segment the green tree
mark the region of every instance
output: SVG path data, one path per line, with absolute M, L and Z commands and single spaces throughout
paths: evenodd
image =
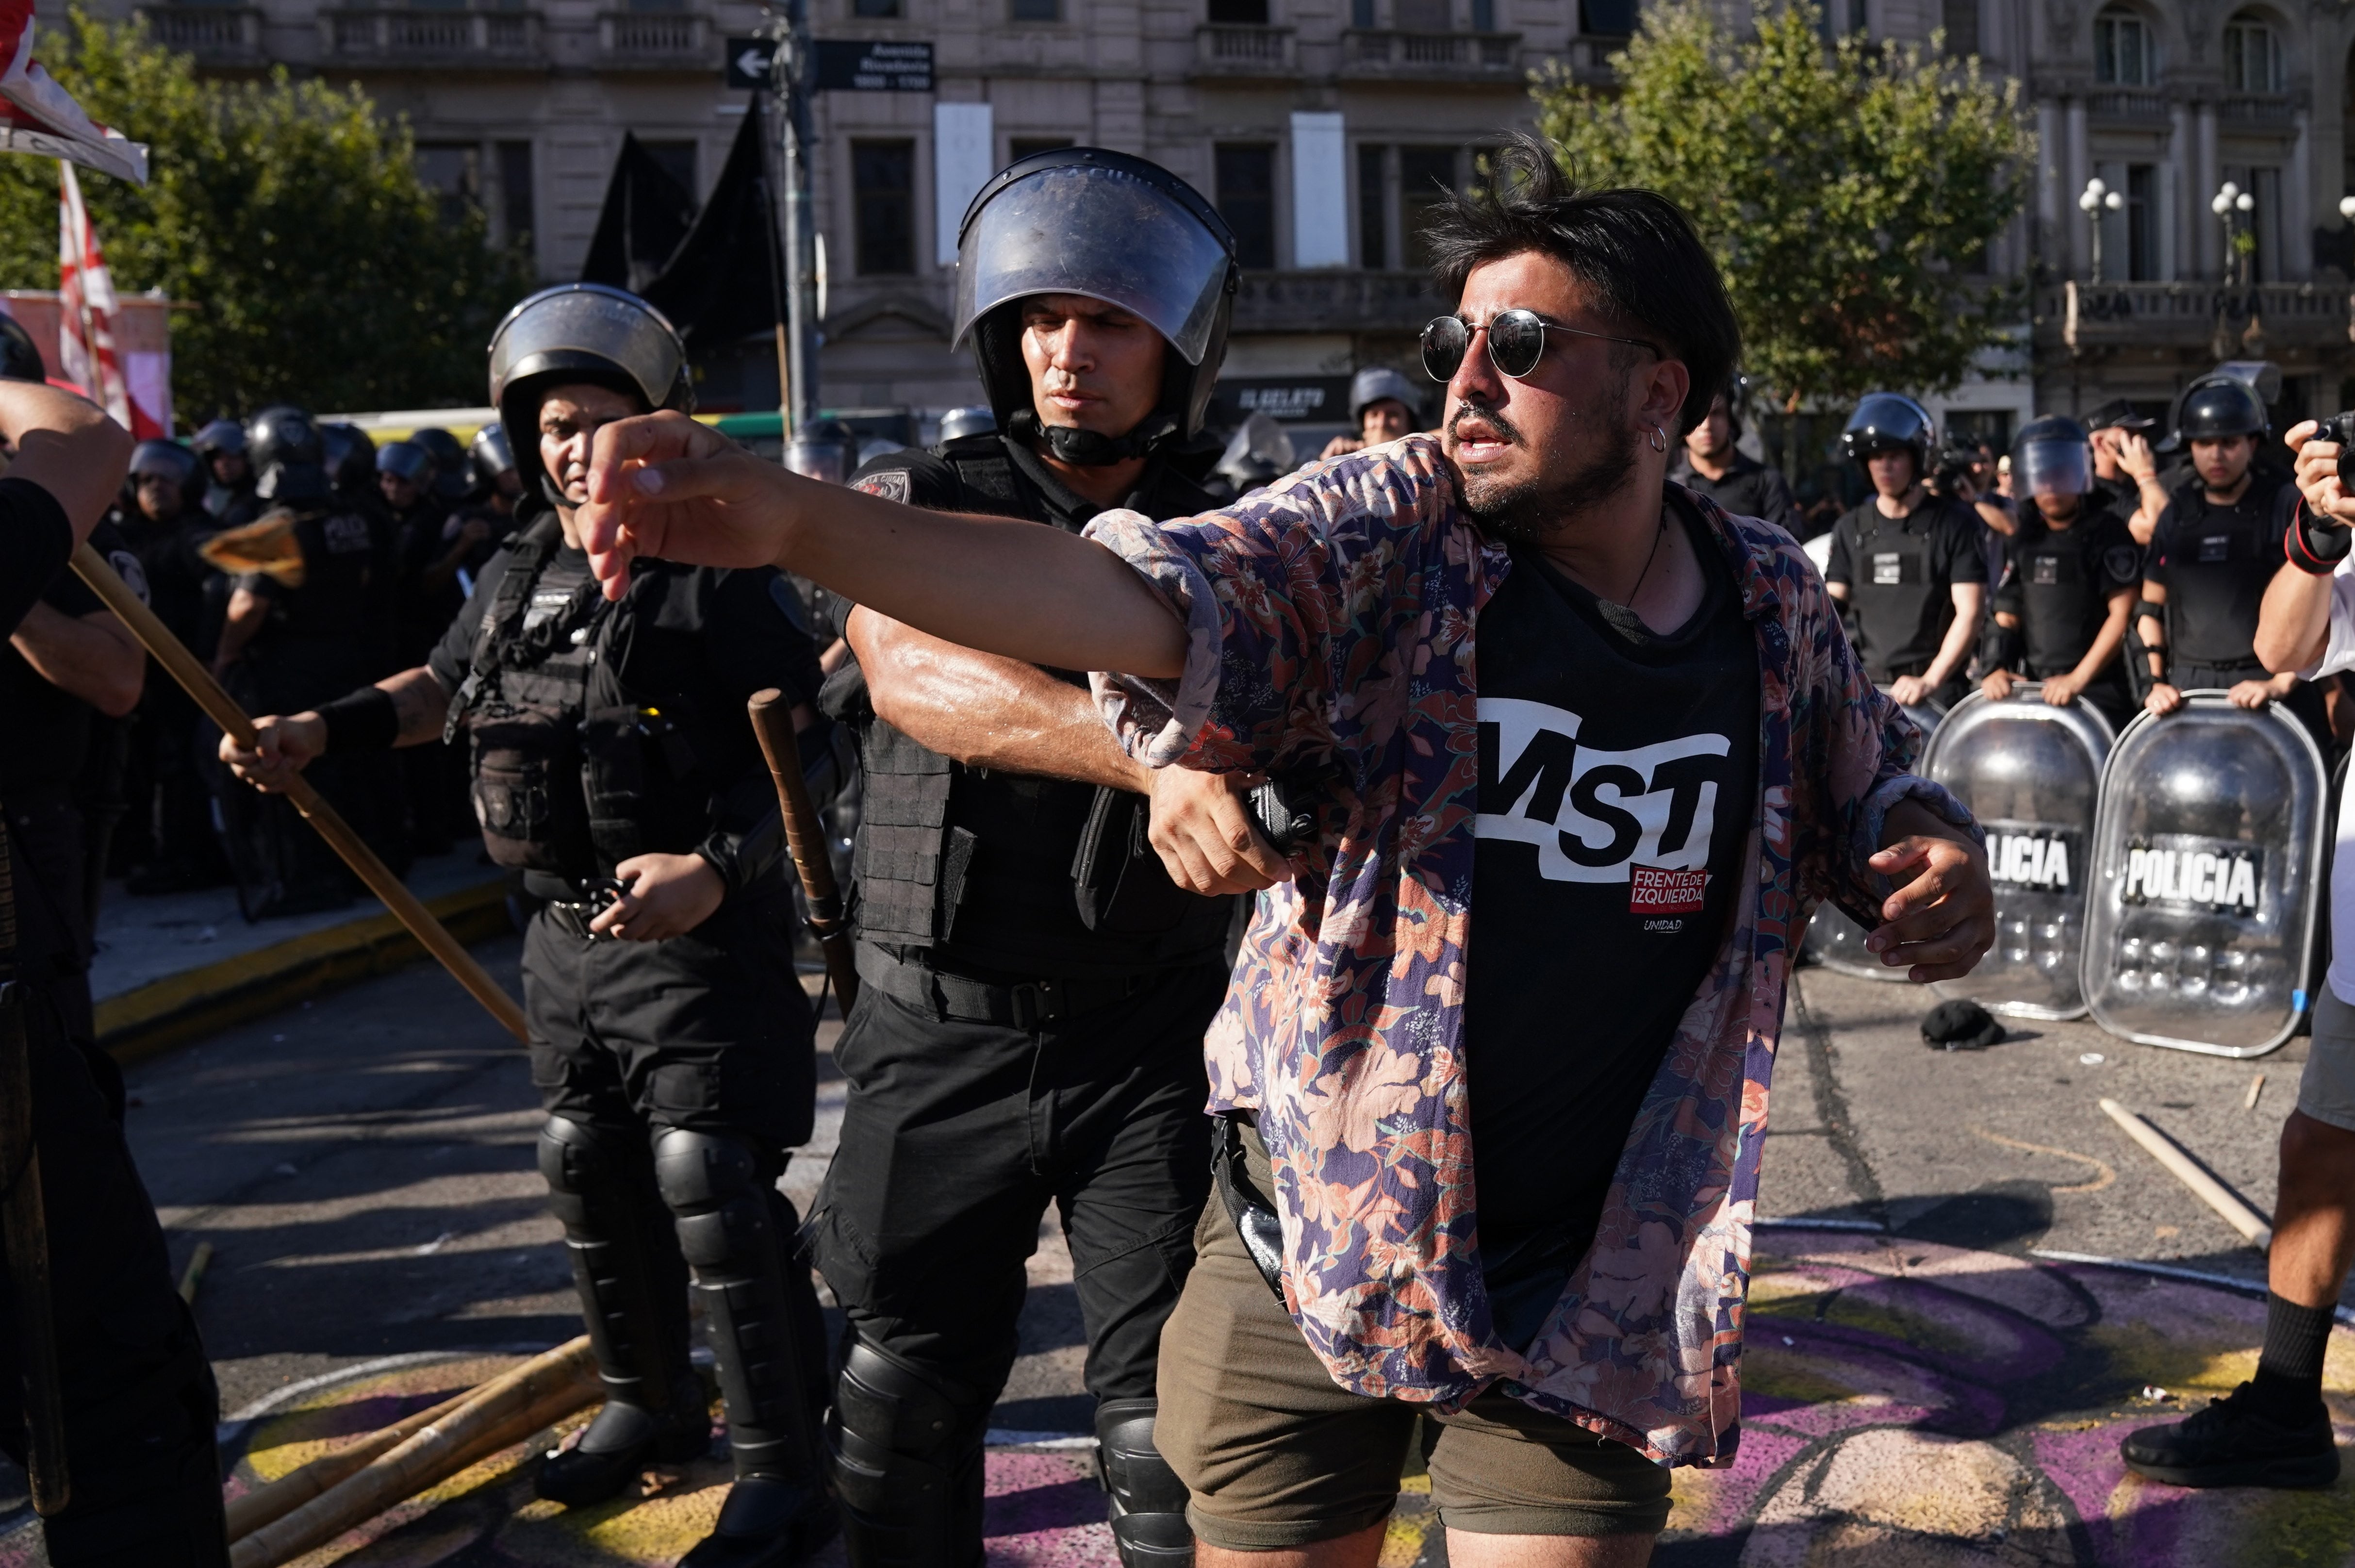
M 1809 403 L 1840 403 L 1876 388 L 1941 391 L 1955 386 L 2023 311 L 2017 286 L 1979 277 L 1985 247 L 2021 208 L 2035 146 L 2012 84 L 1990 84 L 1977 61 L 1945 59 L 1936 37 L 1928 48 L 1850 36 L 1827 46 L 1817 5 L 1755 3 L 1752 36 L 1735 34 L 1714 0 L 1659 0 L 1644 7 L 1642 29 L 1613 60 L 1619 84 L 1603 91 L 1575 83 L 1557 64 L 1533 85 L 1542 127 L 1564 167 L 1583 184 L 1648 186 L 1682 204 L 1718 259 L 1745 335 L 1744 366 L 1791 411 Z
M 89 170 L 77 173 L 119 292 L 156 290 L 196 307 L 172 316 L 175 398 L 183 422 L 284 400 L 319 411 L 474 404 L 484 398 L 485 344 L 500 314 L 532 284 L 521 256 L 489 246 L 479 213 L 445 220 L 439 194 L 419 178 L 407 125 L 381 123 L 365 94 L 275 72 L 264 82 L 198 80 L 190 59 L 157 46 L 141 23 L 110 23 L 78 9 L 41 45 L 44 62 L 94 118 L 150 146 L 150 183 L 144 188 Z M 57 287 L 59 174 L 49 159 L 0 156 L 0 287 Z

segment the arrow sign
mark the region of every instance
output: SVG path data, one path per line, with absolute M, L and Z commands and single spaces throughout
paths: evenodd
M 726 40 L 725 59 L 725 84 L 730 90 L 752 91 L 767 88 L 773 61 L 775 46 L 768 40 L 757 37 L 730 37 Z

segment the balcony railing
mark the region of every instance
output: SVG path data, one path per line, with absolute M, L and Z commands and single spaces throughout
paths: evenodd
M 2092 118 L 2107 121 L 2152 123 L 2164 123 L 2170 118 L 2171 107 L 2165 95 L 2155 91 L 2115 90 L 2092 92 L 2086 98 L 2087 112 Z
M 598 16 L 600 52 L 607 68 L 676 69 L 686 66 L 708 69 L 718 57 L 707 16 L 683 12 L 606 12 Z
M 1342 73 L 1346 76 L 1416 77 L 1453 80 L 1470 78 L 1512 79 L 1518 74 L 1519 34 L 1352 29 L 1344 31 Z
M 1236 332 L 1416 331 L 1448 306 L 1426 273 L 1416 272 L 1360 272 L 1335 271 L 1245 272 L 1237 294 L 1232 323 Z
M 1296 35 L 1290 27 L 1211 24 L 1196 29 L 1196 59 L 1190 74 L 1197 80 L 1225 78 L 1287 77 L 1297 73 Z
M 196 56 L 202 64 L 261 63 L 262 13 L 258 7 L 171 5 L 144 8 L 140 12 L 155 41 L 169 49 Z
M 399 67 L 507 69 L 545 63 L 538 15 L 522 11 L 490 12 L 346 9 L 318 12 L 325 53 L 339 62 Z
M 2225 96 L 2219 102 L 2219 118 L 2224 122 L 2264 127 L 2290 128 L 2295 123 L 2295 104 L 2286 96 L 2267 94 L 2233 94 Z
M 2350 290 L 2345 284 L 2263 283 L 2244 288 L 2218 283 L 2071 283 L 2038 289 L 2035 301 L 2037 338 L 2074 349 L 2096 347 L 2196 349 L 2212 346 L 2220 335 L 2241 346 L 2253 327 L 2275 347 L 2316 347 L 2350 342 Z

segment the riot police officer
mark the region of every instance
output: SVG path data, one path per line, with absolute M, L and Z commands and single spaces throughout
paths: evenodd
M 2179 413 L 2179 432 L 2190 447 L 2196 477 L 2177 488 L 2158 515 L 2144 571 L 2137 625 L 2153 677 L 2145 706 L 2162 715 L 2180 708 L 2187 689 L 2224 688 L 2239 707 L 2253 709 L 2286 699 L 2327 745 L 2327 730 L 2315 688 L 2302 688 L 2296 674 L 2273 675 L 2255 656 L 2254 642 L 2264 590 L 2287 559 L 2282 540 L 2298 496 L 2293 482 L 2262 483 L 2251 464 L 2268 431 L 2265 411 L 2253 392 L 2241 382 L 2218 379 L 2190 391 Z
M 1987 571 L 1978 520 L 1966 503 L 1929 495 L 1923 484 L 1934 442 L 1934 424 L 1922 405 L 1900 394 L 1877 393 L 1861 400 L 1842 433 L 1845 454 L 1867 472 L 1875 494 L 1835 522 L 1825 580 L 1828 592 L 1849 608 L 1853 640 L 1868 675 L 1902 705 L 1931 701 L 1949 705 L 1956 697 L 1985 604 Z
M 37 383 L 0 377 L 0 435 L 12 447 L 37 433 L 0 487 L 0 708 L 10 739 L 0 750 L 0 819 L 12 874 L 0 908 L 0 1029 L 21 1031 L 31 1086 L 31 1125 L 39 1163 L 54 1345 L 70 1495 L 66 1508 L 43 1520 L 47 1561 L 59 1568 L 225 1568 L 229 1563 L 215 1436 L 218 1395 L 193 1317 L 176 1293 L 165 1241 L 123 1135 L 121 1073 L 90 1039 L 84 912 L 77 907 L 79 834 L 72 826 L 75 734 L 91 706 L 124 711 L 139 693 L 144 654 L 62 567 L 67 549 L 91 531 L 120 481 L 132 446 L 129 435 L 80 399 Z M 0 1450 L 26 1461 L 24 1326 L 15 1291 L 0 1289 Z
M 636 296 L 597 285 L 564 285 L 530 296 L 506 316 L 491 343 L 491 400 L 525 468 L 531 521 L 494 560 L 426 663 L 291 717 L 261 719 L 259 752 L 223 751 L 242 773 L 266 784 L 284 767 L 468 736 L 474 802 L 486 849 L 539 901 L 522 959 L 534 1078 L 548 1111 L 538 1157 L 566 1239 L 607 1400 L 575 1446 L 548 1458 L 537 1481 L 541 1497 L 579 1507 L 613 1497 L 646 1466 L 706 1451 L 710 1421 L 689 1357 L 688 1272 L 718 1365 L 738 1477 L 711 1535 L 683 1560 L 691 1568 L 763 1568 L 794 1561 L 830 1529 L 815 1428 L 825 1377 L 822 1320 L 807 1271 L 793 1258 L 798 1217 L 775 1183 L 814 1122 L 814 1016 L 793 974 L 771 784 L 745 710 L 749 695 L 775 686 L 797 705 L 806 749 L 820 735 L 814 651 L 780 606 L 775 572 L 649 566 L 618 603 L 602 599 L 573 528 L 596 430 L 615 419 L 693 405 L 683 346 L 668 323 Z
M 204 463 L 209 481 L 204 508 L 219 527 L 240 527 L 259 516 L 261 507 L 255 494 L 257 468 L 248 448 L 247 431 L 239 421 L 223 418 L 208 422 L 191 440 L 191 447 Z
M 2141 555 L 2123 518 L 2092 502 L 2089 442 L 2083 428 L 2064 416 L 2045 416 L 2022 426 L 2011 452 L 2016 489 L 2024 498 L 1987 640 L 1983 689 L 1991 699 L 2002 700 L 2019 677 L 2040 680 L 2043 700 L 2055 707 L 2083 698 L 2120 728 L 2133 710 L 2120 652 L 2140 579 Z
M 1146 841 L 1147 775 L 1110 742 L 1079 677 L 962 650 L 861 610 L 849 618 L 854 662 L 829 679 L 826 702 L 863 734 L 866 801 L 855 851 L 860 995 L 836 1052 L 850 1083 L 840 1146 L 811 1226 L 817 1262 L 848 1320 L 831 1432 L 847 1540 L 858 1568 L 964 1568 L 980 1562 L 984 1431 L 1017 1351 L 1016 1325 L 1041 1212 L 1054 1201 L 1070 1242 L 1114 1531 L 1124 1563 L 1190 1562 L 1185 1489 L 1152 1445 L 1158 1336 L 1193 1260 L 1190 1233 L 1208 1193 L 1202 1035 L 1224 992 L 1226 932 L 1234 903 L 1178 890 Z M 1195 190 L 1158 165 L 1123 154 L 1074 147 L 1018 160 L 978 193 L 961 225 L 957 336 L 970 339 L 997 430 L 875 460 L 853 486 L 924 507 L 1001 515 L 1075 532 L 1101 510 L 1124 505 L 1165 519 L 1211 507 L 1184 464 L 1220 363 L 1237 273 L 1227 227 Z
M 277 405 L 256 413 L 246 433 L 246 453 L 260 470 L 255 496 L 267 510 L 250 524 L 216 531 L 198 547 L 207 560 L 234 578 L 212 663 L 226 689 L 249 712 L 303 711 L 383 671 L 389 643 L 384 540 L 377 526 L 337 496 L 325 470 L 324 443 L 313 420 L 299 409 Z M 357 891 L 346 869 L 283 800 L 262 799 L 217 773 L 214 791 L 242 912 L 250 920 L 342 907 Z M 378 854 L 398 871 L 409 863 L 397 793 L 378 770 L 338 757 L 313 774 L 313 782 Z
M 1714 501 L 1735 516 L 1761 517 L 1797 535 L 1803 526 L 1788 481 L 1780 470 L 1748 456 L 1737 447 L 1743 430 L 1727 394 L 1721 391 L 1712 400 L 1708 415 L 1684 437 L 1685 456 L 1673 478 L 1686 487 Z

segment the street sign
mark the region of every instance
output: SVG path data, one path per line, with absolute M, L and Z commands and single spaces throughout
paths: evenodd
M 1282 421 L 1348 422 L 1350 377 L 1292 376 L 1288 377 L 1221 378 L 1214 390 L 1210 422 L 1222 426 L 1238 425 L 1252 413 L 1263 411 Z
M 933 91 L 933 46 L 930 41 L 908 42 L 873 40 L 819 40 L 815 42 L 815 88 L 820 91 L 900 91 L 930 92 Z
M 762 37 L 730 37 L 725 40 L 725 86 L 731 91 L 756 91 L 767 88 L 775 50 L 774 42 Z

